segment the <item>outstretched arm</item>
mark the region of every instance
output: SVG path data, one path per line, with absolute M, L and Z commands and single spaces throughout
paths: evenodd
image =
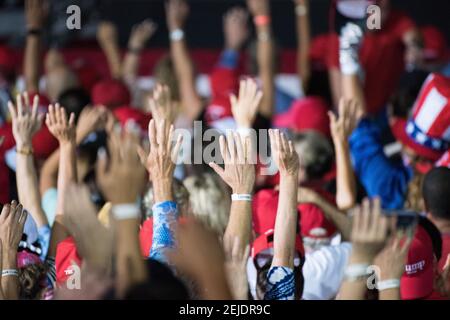
M 42 46 L 41 37 L 42 29 L 48 14 L 48 2 L 45 0 L 27 0 L 25 3 L 25 12 L 27 32 L 24 59 L 24 73 L 26 89 L 30 92 L 38 93 L 39 89 L 39 81 L 41 69 L 40 63 L 41 59 L 41 44 Z
M 167 23 L 170 34 L 170 51 L 179 85 L 181 101 L 181 105 L 186 116 L 193 121 L 197 119 L 202 109 L 202 102 L 196 90 L 195 83 L 195 75 L 193 63 L 190 57 L 187 46 L 183 29 L 184 25 L 189 13 L 189 6 L 185 0 L 169 0 L 166 5 L 166 15 Z
M 42 227 L 48 225 L 47 218 L 40 204 L 40 198 L 37 175 L 34 163 L 32 143 L 32 137 L 41 127 L 43 116 L 38 115 L 38 109 L 39 97 L 35 95 L 32 108 L 30 105 L 29 97 L 27 93 L 22 95 L 18 94 L 16 100 L 17 108 L 10 102 L 8 106 L 12 118 L 13 126 L 13 132 L 16 143 L 17 156 L 16 180 L 19 199 L 24 206 L 31 214 L 38 227 Z
M 97 34 L 97 39 L 101 48 L 106 56 L 108 63 L 110 73 L 112 78 L 118 79 L 122 79 L 122 66 L 120 50 L 118 42 L 118 38 L 116 26 L 111 22 L 101 22 L 98 27 Z
M 310 75 L 311 71 L 310 72 L 309 54 L 311 38 L 310 26 L 309 5 L 309 0 L 293 0 L 296 7 L 295 10 L 296 15 L 297 37 L 297 73 L 301 81 L 304 93 L 307 89 L 309 84 Z
M 274 44 L 271 26 L 270 6 L 268 0 L 247 0 L 247 5 L 253 17 L 257 34 L 257 59 L 259 74 L 262 84 L 262 90 L 264 93 L 259 112 L 265 117 L 270 119 L 273 113 L 275 92 L 274 81 L 275 68 L 274 61 Z

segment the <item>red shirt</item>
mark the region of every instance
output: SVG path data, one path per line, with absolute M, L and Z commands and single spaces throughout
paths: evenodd
M 415 27 L 413 21 L 403 13 L 393 10 L 390 14 L 384 26 L 379 30 L 372 32 L 367 32 L 364 37 L 360 53 L 360 60 L 365 72 L 365 91 L 368 113 L 376 113 L 382 110 L 387 102 L 390 96 L 395 90 L 399 79 L 404 70 L 404 51 L 403 38 L 404 34 Z M 339 42 L 338 35 L 335 33 L 331 46 L 334 53 L 329 62 L 331 66 L 339 67 Z

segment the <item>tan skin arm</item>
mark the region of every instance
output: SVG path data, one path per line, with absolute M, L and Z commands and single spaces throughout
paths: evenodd
M 297 49 L 297 74 L 301 80 L 303 92 L 307 91 L 308 86 L 311 73 L 309 60 L 309 56 L 311 37 L 310 25 L 309 6 L 309 0 L 294 0 L 294 4 L 295 4 L 297 8 L 305 8 L 303 14 L 296 14 Z
M 118 79 L 122 79 L 122 66 L 120 50 L 118 42 L 118 38 L 116 26 L 111 22 L 101 22 L 98 27 L 97 33 L 97 37 L 99 44 L 103 51 L 106 56 L 109 68 L 110 73 L 112 78 Z

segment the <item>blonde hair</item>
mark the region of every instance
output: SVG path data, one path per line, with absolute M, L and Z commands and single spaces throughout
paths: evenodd
M 206 226 L 210 228 L 218 234 L 222 236 L 228 223 L 229 213 L 231 204 L 229 191 L 226 188 L 221 180 L 211 173 L 202 173 L 202 174 L 191 176 L 185 179 L 183 183 L 189 192 L 189 199 L 192 215 L 201 220 Z

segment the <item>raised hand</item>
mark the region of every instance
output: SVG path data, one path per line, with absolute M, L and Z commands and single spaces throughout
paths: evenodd
M 38 29 L 42 28 L 48 16 L 48 1 L 44 0 L 25 0 L 25 17 L 28 30 Z
M 334 141 L 347 141 L 349 137 L 358 124 L 363 114 L 362 108 L 358 101 L 353 99 L 352 100 L 348 100 L 342 97 L 339 104 L 339 116 L 337 117 L 333 112 L 329 111 L 330 125 L 332 136 Z
M 75 143 L 76 138 L 75 115 L 74 113 L 71 113 L 69 119 L 67 118 L 67 114 L 64 108 L 57 104 L 54 105 L 49 105 L 48 112 L 46 116 L 46 124 L 49 130 L 55 138 L 59 141 L 60 145 L 68 143 Z
M 223 18 L 223 27 L 225 36 L 226 48 L 228 49 L 239 50 L 248 38 L 249 37 L 248 18 L 248 13 L 245 9 L 238 7 L 234 7 L 225 14 Z
M 139 144 L 139 134 L 129 127 L 124 134 L 118 130 L 109 133 L 109 137 L 108 146 L 109 156 L 103 151 L 99 152 L 99 158 L 96 169 L 96 178 L 101 191 L 107 200 L 115 204 L 119 204 L 134 203 L 145 187 L 146 181 L 145 169 L 142 165 L 138 156 L 137 151 Z
M 267 0 L 247 0 L 247 6 L 250 12 L 253 16 L 261 16 L 266 15 L 266 16 L 270 14 L 270 10 L 269 1 Z
M 274 160 L 282 176 L 298 176 L 299 168 L 299 156 L 295 150 L 292 142 L 286 138 L 285 134 L 277 130 L 269 129 L 269 135 L 271 146 L 272 157 Z
M 17 203 L 16 201 L 12 201 L 11 204 L 5 204 L 2 209 L 0 216 L 0 238 L 2 245 L 3 253 L 12 251 L 16 252 L 22 237 L 24 226 L 28 215 L 26 211 L 23 209 L 22 205 Z
M 233 116 L 239 127 L 246 128 L 251 128 L 256 117 L 257 112 L 263 95 L 262 91 L 259 90 L 255 81 L 250 79 L 240 81 L 239 99 L 234 94 L 230 97 L 232 108 L 232 112 Z
M 171 93 L 169 87 L 165 85 L 157 84 L 151 95 L 149 99 L 149 108 L 153 118 L 157 123 L 161 123 L 164 119 L 168 124 L 173 124 L 177 115 L 177 106 L 171 99 Z M 166 130 L 170 128 L 169 126 L 166 126 Z
M 150 175 L 151 180 L 155 183 L 159 181 L 163 181 L 172 180 L 173 174 L 176 164 L 176 160 L 181 147 L 182 139 L 182 135 L 178 136 L 176 143 L 173 146 L 172 142 L 174 131 L 173 125 L 169 125 L 167 121 L 163 119 L 158 125 L 153 118 L 149 124 L 149 128 L 150 152 L 147 154 L 142 148 L 138 148 L 138 152 L 142 161 L 145 165 Z
M 142 50 L 145 46 L 146 42 L 153 36 L 156 31 L 158 26 L 154 21 L 148 19 L 134 26 L 133 27 L 129 41 L 128 48 L 134 50 Z
M 234 194 L 250 194 L 252 193 L 255 181 L 255 166 L 251 163 L 252 155 L 251 141 L 250 137 L 244 138 L 236 132 L 229 131 L 227 134 L 227 140 L 222 135 L 219 140 L 220 149 L 225 165 L 223 169 L 217 164 L 212 162 L 208 164 L 232 189 Z
M 32 150 L 32 137 L 38 132 L 41 127 L 43 116 L 38 114 L 39 97 L 36 94 L 31 108 L 28 94 L 26 92 L 22 95 L 18 94 L 16 99 L 17 109 L 11 101 L 8 102 L 9 111 L 12 119 L 13 133 L 16 143 L 17 149 L 21 150 L 25 149 Z
M 380 199 L 376 198 L 372 201 L 367 200 L 369 199 L 364 199 L 361 207 L 356 208 L 353 219 L 351 237 L 351 241 L 353 246 L 352 251 L 352 263 L 366 263 L 370 264 L 378 253 L 382 250 L 386 243 L 388 230 L 390 225 L 388 218 L 382 214 Z
M 91 133 L 100 130 L 105 129 L 108 118 L 108 111 L 106 108 L 97 106 L 97 107 L 86 106 L 82 111 L 79 117 L 78 122 L 76 128 L 76 137 L 79 142 L 83 140 Z
M 250 250 L 250 246 L 248 245 L 244 248 L 242 248 L 239 238 L 237 237 L 230 239 L 224 238 L 225 266 L 228 282 L 234 299 L 241 300 L 247 300 L 248 296 L 248 281 L 246 268 Z
M 189 14 L 189 7 L 188 3 L 184 0 L 168 0 L 166 3 L 166 18 L 169 31 L 174 31 L 174 30 L 183 28 L 186 20 Z

